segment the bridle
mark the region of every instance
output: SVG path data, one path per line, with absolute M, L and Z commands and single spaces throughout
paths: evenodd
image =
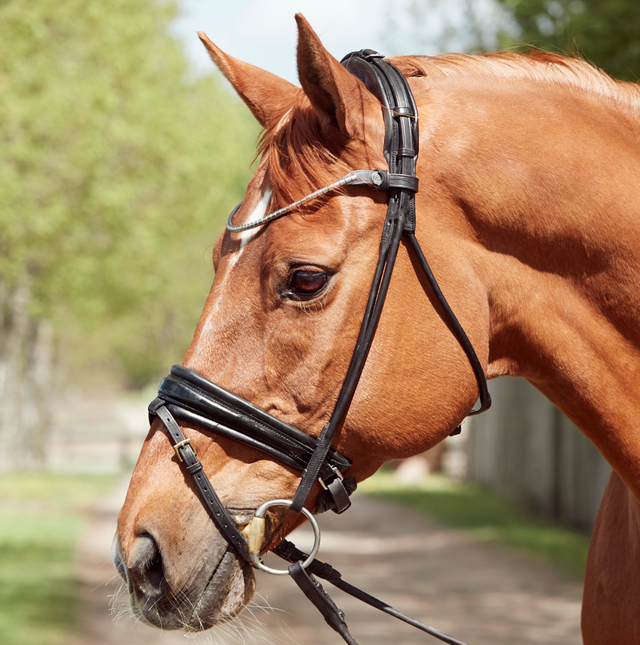
M 375 190 L 389 191 L 388 208 L 381 236 L 379 256 L 355 349 L 331 417 L 316 439 L 210 381 L 193 370 L 176 365 L 160 385 L 158 396 L 149 406 L 150 416 L 158 416 L 170 434 L 177 457 L 194 479 L 203 503 L 223 537 L 249 564 L 271 572 L 278 572 L 265 567 L 259 557 L 264 534 L 264 517 L 269 506 L 284 505 L 294 512 L 306 514 L 316 533 L 316 552 L 319 541 L 315 519 L 304 506 L 315 483 L 319 482 L 324 490 L 316 499 L 316 512 L 331 510 L 342 514 L 350 505 L 349 495 L 357 488 L 354 478 L 346 476 L 352 461 L 331 448 L 332 440 L 348 411 L 376 332 L 402 236 L 410 243 L 420 266 L 443 311 L 448 325 L 468 357 L 478 384 L 480 405 L 468 414 L 473 415 L 488 409 L 491 403 L 484 372 L 471 343 L 443 295 L 415 236 L 415 194 L 419 188 L 416 173 L 419 137 L 417 108 L 407 81 L 397 68 L 371 49 L 348 54 L 341 63 L 365 84 L 381 103 L 385 129 L 384 153 L 390 170 L 357 170 L 292 204 L 249 224 L 234 226 L 233 219 L 238 207 L 230 215 L 226 228 L 234 232 L 264 225 L 295 210 L 303 204 L 346 185 L 366 185 Z M 183 421 L 254 447 L 276 460 L 301 472 L 301 481 L 292 500 L 273 500 L 262 505 L 247 528 L 242 533 L 215 492 L 189 440 L 184 435 L 176 419 Z M 341 634 L 347 643 L 356 643 L 349 633 L 342 614 L 310 573 L 328 580 L 353 595 L 453 645 L 461 642 L 405 616 L 347 583 L 329 566 L 298 550 L 286 540 L 273 551 L 293 564 L 284 573 L 289 573 L 322 613 L 329 624 Z

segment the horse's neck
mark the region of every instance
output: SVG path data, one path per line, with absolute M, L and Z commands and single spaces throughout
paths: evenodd
M 474 233 L 468 251 L 485 283 L 491 308 L 489 376 L 511 374 L 526 377 L 557 405 L 587 434 L 640 500 L 640 438 L 636 432 L 640 367 L 640 180 L 640 148 L 636 123 L 625 114 L 618 115 L 608 102 L 600 111 L 591 97 L 577 99 L 547 87 L 548 96 L 525 90 L 505 97 L 500 105 L 478 95 L 471 111 L 457 114 L 458 123 L 469 117 L 462 135 L 455 136 L 451 162 L 460 164 L 460 145 L 466 145 L 472 159 L 456 172 L 453 185 Z

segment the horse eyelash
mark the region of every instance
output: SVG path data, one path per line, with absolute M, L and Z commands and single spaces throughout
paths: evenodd
M 324 311 L 324 301 L 320 300 L 310 303 L 309 301 L 301 300 L 294 300 L 295 304 L 307 315 L 311 315 L 317 311 Z

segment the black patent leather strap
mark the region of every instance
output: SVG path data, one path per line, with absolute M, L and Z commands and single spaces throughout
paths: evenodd
M 299 470 L 303 470 L 310 455 L 310 450 L 306 460 L 301 454 L 290 450 L 279 449 L 251 434 L 243 432 L 193 412 L 179 404 L 171 402 L 171 400 L 161 396 L 165 402 L 167 408 L 175 418 L 181 421 L 196 424 L 204 430 L 229 438 L 259 450 L 270 457 L 286 465 Z
M 158 397 L 150 406 L 151 416 L 159 405 L 163 404 L 174 419 L 194 424 L 200 429 L 223 436 L 261 451 L 279 462 L 302 472 L 308 465 L 318 440 L 289 425 L 234 394 L 209 381 L 195 371 L 179 365 L 174 365 L 169 376 L 164 379 L 159 389 Z M 350 505 L 349 496 L 356 488 L 355 479 L 351 477 L 343 478 L 343 474 L 351 465 L 351 461 L 336 451 L 330 448 L 320 466 L 320 477 L 326 488 L 316 499 L 316 513 L 331 510 L 338 513 L 343 512 Z
M 162 381 L 157 395 L 163 399 L 174 416 L 198 424 L 211 431 L 245 443 L 294 468 L 301 470 L 305 468 L 317 444 L 317 439 L 273 416 L 242 398 L 209 381 L 194 370 L 175 364 L 171 369 L 171 374 Z M 351 461 L 336 451 L 330 449 L 323 467 L 323 477 L 330 477 L 335 467 L 342 475 L 351 465 Z
M 160 418 L 167 430 L 185 466 L 194 479 L 200 493 L 201 499 L 216 526 L 227 542 L 238 551 L 239 555 L 247 561 L 250 561 L 249 551 L 244 537 L 237 528 L 233 519 L 229 514 L 214 490 L 204 471 L 202 463 L 198 460 L 195 452 L 175 420 L 161 399 L 155 399 L 149 407 L 150 412 Z

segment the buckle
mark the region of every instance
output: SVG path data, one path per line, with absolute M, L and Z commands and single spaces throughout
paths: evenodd
M 341 481 L 343 481 L 343 476 L 340 470 L 336 467 L 330 464 L 329 465 L 330 469 L 331 469 L 336 477 Z M 318 477 L 318 481 L 324 490 L 328 490 L 327 484 L 324 481 L 321 477 Z
M 192 443 L 190 438 L 187 438 L 177 443 L 173 447 L 175 452 L 180 462 L 184 461 L 179 451 L 178 450 L 186 445 L 190 445 L 194 453 L 194 455 L 197 459 L 197 453 Z

